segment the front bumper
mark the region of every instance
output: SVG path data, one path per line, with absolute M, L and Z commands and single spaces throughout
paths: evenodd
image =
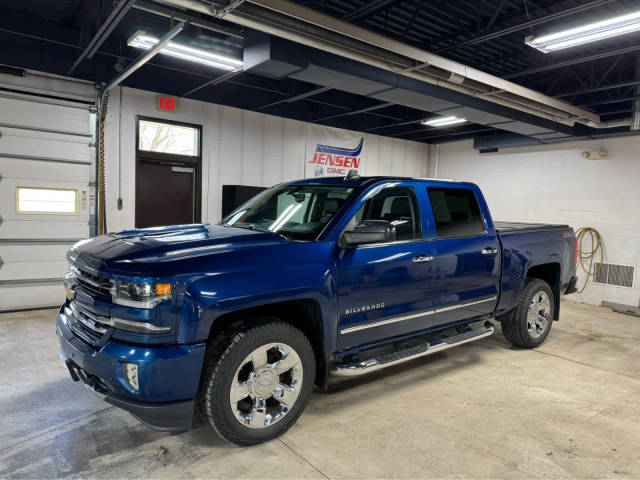
M 57 317 L 56 328 L 60 343 L 60 354 L 73 379 L 81 382 L 106 401 L 128 411 L 150 427 L 168 431 L 183 431 L 191 428 L 194 418 L 194 400 L 197 392 L 205 351 L 207 344 L 158 346 L 144 346 L 130 345 L 111 340 L 98 350 L 83 341 L 72 332 L 63 313 Z M 138 364 L 139 380 L 139 391 L 133 390 L 124 377 L 123 362 Z

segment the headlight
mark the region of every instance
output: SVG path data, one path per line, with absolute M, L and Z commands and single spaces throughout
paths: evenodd
M 115 303 L 117 304 L 139 308 L 150 309 L 158 303 L 171 297 L 172 291 L 172 287 L 170 283 L 155 283 L 131 282 L 119 280 L 116 288 Z

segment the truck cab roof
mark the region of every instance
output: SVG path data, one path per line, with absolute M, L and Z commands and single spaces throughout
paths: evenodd
M 389 176 L 357 176 L 352 178 L 342 177 L 329 177 L 311 178 L 289 182 L 287 183 L 294 185 L 298 184 L 303 185 L 307 184 L 328 185 L 343 185 L 355 187 L 366 187 L 380 183 L 391 181 L 403 181 L 401 182 L 414 181 L 427 182 L 436 184 L 440 183 L 448 185 L 455 184 L 470 186 L 475 184 L 467 182 L 457 182 L 453 180 L 445 179 L 411 177 Z

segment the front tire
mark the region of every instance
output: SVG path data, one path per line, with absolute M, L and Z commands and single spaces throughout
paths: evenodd
M 198 402 L 203 417 L 210 426 L 225 439 L 242 446 L 247 446 L 265 442 L 282 434 L 294 424 L 304 409 L 311 394 L 316 370 L 314 352 L 306 336 L 293 326 L 277 319 L 258 321 L 258 325 L 241 331 L 230 332 L 225 341 L 212 343 L 207 354 Z
M 545 281 L 538 279 L 530 279 L 526 283 L 517 306 L 510 312 L 500 318 L 504 337 L 515 346 L 526 348 L 534 348 L 542 344 L 550 333 L 554 315 L 554 296 L 550 286 Z

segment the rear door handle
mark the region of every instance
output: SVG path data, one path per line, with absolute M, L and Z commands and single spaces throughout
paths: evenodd
M 415 257 L 411 260 L 415 263 L 424 263 L 432 261 L 435 258 L 432 256 L 423 255 L 419 255 Z
M 482 254 L 485 255 L 495 255 L 498 251 L 498 249 L 496 248 L 486 248 L 482 250 Z

